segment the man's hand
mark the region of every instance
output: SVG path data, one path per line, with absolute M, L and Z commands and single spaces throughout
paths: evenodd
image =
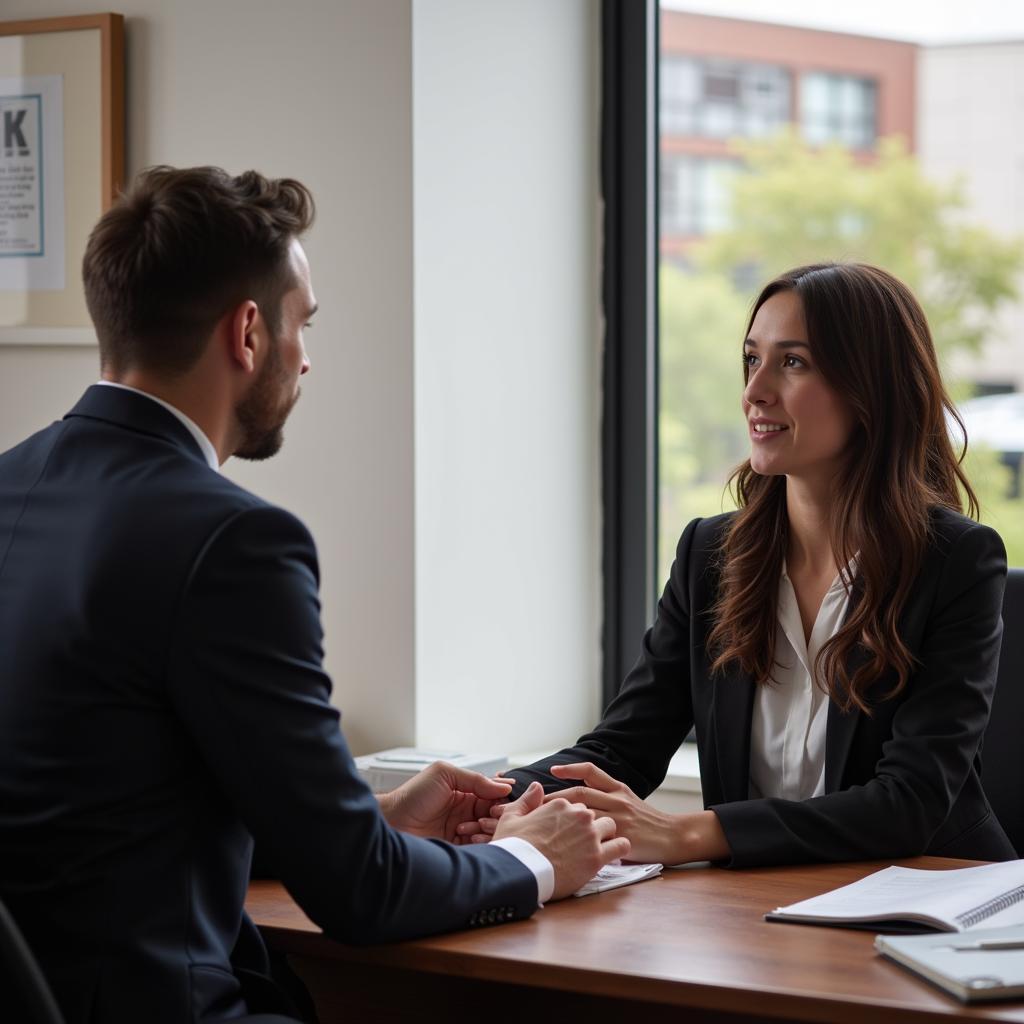
M 517 837 L 529 842 L 552 863 L 555 878 L 552 899 L 560 899 L 572 894 L 595 875 L 606 864 L 629 855 L 630 845 L 627 839 L 615 836 L 615 824 L 610 817 L 596 817 L 592 811 L 581 804 L 572 804 L 558 797 L 545 802 L 542 787 L 534 781 L 517 801 L 504 805 L 494 835 L 495 839 Z
M 458 844 L 469 841 L 456 832 L 460 824 L 476 820 L 487 813 L 494 802 L 509 796 L 511 784 L 486 777 L 479 773 L 458 768 L 444 762 L 435 762 L 398 788 L 388 793 L 377 795 L 381 810 L 390 825 L 402 831 L 425 838 L 439 838 Z

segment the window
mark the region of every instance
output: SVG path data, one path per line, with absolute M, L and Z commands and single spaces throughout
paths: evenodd
M 790 76 L 785 68 L 768 64 L 702 59 L 674 54 L 665 54 L 660 67 L 661 113 L 660 127 L 663 134 L 700 137 L 725 140 L 734 137 L 758 137 L 769 133 L 790 120 Z
M 815 145 L 836 142 L 855 149 L 868 149 L 874 145 L 877 137 L 876 126 L 877 85 L 874 81 L 850 76 L 820 72 L 812 72 L 803 74 L 800 81 L 800 118 L 803 135 L 808 142 Z
M 1014 85 L 1024 64 L 1024 11 L 999 42 L 929 45 L 874 37 L 896 25 L 872 26 L 865 10 L 843 10 L 858 35 L 841 36 L 850 23 L 823 31 L 733 19 L 726 34 L 702 16 L 645 0 L 606 1 L 605 32 L 605 107 L 605 308 L 608 319 L 605 364 L 605 694 L 612 696 L 629 667 L 669 568 L 679 534 L 689 520 L 730 508 L 725 482 L 749 446 L 741 417 L 739 345 L 750 301 L 763 283 L 783 269 L 822 259 L 860 259 L 882 265 L 912 285 L 928 314 L 946 381 L 967 422 L 971 444 L 965 469 L 981 500 L 982 518 L 1002 534 L 1011 565 L 1024 566 L 1024 380 L 1024 184 L 1013 126 L 1019 113 Z M 793 55 L 814 56 L 813 69 L 794 66 Z M 903 28 L 904 41 L 930 28 Z M 948 31 L 963 36 L 967 21 Z
M 675 57 L 665 57 L 660 66 L 660 125 L 662 134 L 693 135 L 697 133 L 697 114 L 701 98 L 701 65 L 697 60 Z
M 740 388 L 738 346 L 750 301 L 764 282 L 786 268 L 823 259 L 858 259 L 880 264 L 911 284 L 929 316 L 947 383 L 960 404 L 971 440 L 967 470 L 982 503 L 982 519 L 1001 531 L 1013 564 L 1024 564 L 1024 405 L 1024 262 L 1015 240 L 1024 234 L 1024 180 L 1011 172 L 1015 160 L 1008 146 L 1016 111 L 1010 98 L 984 122 L 974 116 L 1024 64 L 1024 43 L 929 47 L 860 35 L 773 26 L 735 19 L 726 35 L 712 18 L 661 7 L 662 36 L 672 47 L 661 52 L 660 189 L 657 365 L 657 584 L 667 577 L 677 538 L 687 521 L 733 507 L 725 486 L 730 473 L 746 456 L 748 441 L 738 409 Z M 813 54 L 814 69 L 790 68 L 794 53 Z M 888 98 L 885 122 L 878 107 L 883 90 Z M 686 42 L 701 56 L 680 52 Z M 982 398 L 998 384 L 1002 395 Z
M 733 177 L 740 167 L 737 160 L 670 154 L 663 154 L 660 168 L 660 226 L 662 235 L 696 236 L 724 229 L 729 225 Z

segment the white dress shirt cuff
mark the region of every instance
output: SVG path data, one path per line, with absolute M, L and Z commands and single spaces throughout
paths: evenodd
M 537 882 L 538 892 L 538 904 L 542 906 L 552 896 L 554 889 L 554 870 L 550 861 L 529 842 L 517 837 L 506 837 L 491 841 L 491 845 L 502 848 L 515 857 L 533 873 Z

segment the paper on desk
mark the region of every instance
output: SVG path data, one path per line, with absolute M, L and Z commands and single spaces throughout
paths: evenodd
M 663 865 L 659 863 L 649 863 L 647 864 L 610 864 L 601 868 L 596 875 L 573 895 L 579 897 L 639 882 L 659 875 L 662 871 Z

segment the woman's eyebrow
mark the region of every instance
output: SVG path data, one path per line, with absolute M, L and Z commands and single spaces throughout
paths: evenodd
M 786 348 L 797 348 L 795 347 L 805 348 L 809 350 L 810 346 L 807 342 L 796 340 L 785 340 L 772 343 L 775 347 Z M 744 343 L 746 347 L 757 348 L 758 344 L 753 338 L 747 338 Z

